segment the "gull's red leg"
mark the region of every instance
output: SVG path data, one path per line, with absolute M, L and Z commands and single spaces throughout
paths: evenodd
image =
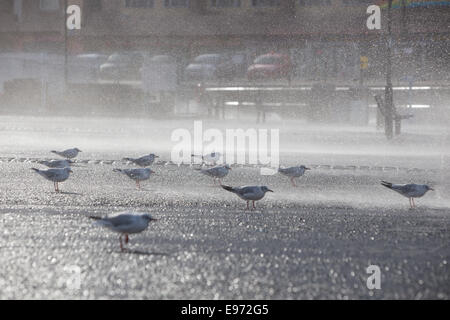
M 294 181 L 294 177 L 291 177 L 291 182 L 294 187 L 296 187 L 296 185 Z
M 125 251 L 124 250 L 122 242 L 122 235 L 120 235 L 119 238 L 121 251 Z
M 253 200 L 253 209 L 256 209 L 255 202 L 255 200 Z
M 247 200 L 247 203 L 246 210 L 249 210 L 249 200 Z
M 128 244 L 129 240 L 128 234 L 125 234 L 125 243 Z

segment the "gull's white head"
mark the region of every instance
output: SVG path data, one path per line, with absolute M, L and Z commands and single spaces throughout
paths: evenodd
M 150 214 L 142 214 L 141 217 L 145 220 L 149 222 L 153 221 L 157 221 L 158 219 L 153 218 Z
M 261 189 L 262 191 L 266 193 L 267 192 L 274 192 L 274 191 L 270 189 L 266 186 L 262 186 Z

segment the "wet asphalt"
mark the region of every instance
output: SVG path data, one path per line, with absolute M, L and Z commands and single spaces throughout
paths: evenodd
M 192 128 L 192 120 L 66 118 L 1 116 L 0 124 L 0 299 L 433 299 L 450 299 L 450 135 L 447 129 L 405 127 L 401 136 L 389 142 L 374 128 L 308 127 L 298 122 L 255 124 L 248 121 L 216 122 L 205 121 L 203 125 L 224 130 L 229 127 L 276 128 L 280 130 L 280 165 L 304 164 L 313 168 L 292 187 L 286 177 L 278 175 L 261 175 L 260 167 L 235 165 L 223 183 L 229 185 L 267 185 L 274 191 L 258 202 L 256 210 L 244 210 L 245 202 L 218 186 L 191 166 L 169 164 L 172 132 L 178 128 Z M 130 236 L 127 252 L 120 252 L 118 235 L 93 225 L 89 217 L 115 214 L 126 211 L 149 212 L 159 220 L 142 233 Z M 51 158 L 50 150 L 76 146 L 83 150 L 69 179 L 60 185 L 61 193 L 54 193 L 53 184 L 32 171 L 31 167 L 43 168 L 35 160 Z M 137 190 L 134 182 L 112 169 L 133 167 L 119 159 L 125 156 L 137 156 L 154 151 L 162 157 L 151 167 L 156 173 Z M 417 209 L 409 209 L 408 200 L 380 185 L 380 181 L 428 183 L 436 189 L 416 201 Z M 369 289 L 367 267 L 377 265 L 381 272 L 381 289 Z
M 261 176 L 258 168 L 236 166 L 222 182 L 229 185 L 266 184 L 275 191 L 257 203 L 257 210 L 244 210 L 245 202 L 214 184 L 212 180 L 187 166 L 156 164 L 151 167 L 158 173 L 142 184 L 142 190 L 137 190 L 133 181 L 111 170 L 115 167 L 132 167 L 126 163 L 78 163 L 68 181 L 60 184 L 61 193 L 54 193 L 52 184 L 29 170 L 39 164 L 23 160 L 1 161 L 0 240 L 0 298 L 5 299 L 112 299 L 391 299 L 448 299 L 450 295 L 450 215 L 448 193 L 449 185 L 442 182 L 439 172 L 430 174 L 427 170 L 414 173 L 415 179 L 429 181 L 437 189 L 417 201 L 418 208 L 410 211 L 407 199 L 379 185 L 379 180 L 388 177 L 401 181 L 411 179 L 411 172 L 401 171 L 390 172 L 373 170 L 315 168 L 297 181 L 298 187 L 292 187 L 287 178 L 279 175 Z M 118 234 L 93 226 L 89 216 L 101 216 L 125 211 L 149 212 L 159 219 L 141 234 L 131 236 L 127 252 L 120 252 Z M 368 290 L 366 283 L 368 265 L 378 265 L 381 271 L 381 289 Z

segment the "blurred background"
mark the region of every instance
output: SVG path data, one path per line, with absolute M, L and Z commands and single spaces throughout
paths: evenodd
M 89 115 L 167 117 L 200 117 L 220 119 L 247 112 L 258 121 L 265 121 L 268 113 L 287 119 L 300 119 L 305 121 L 383 127 L 383 109 L 377 109 L 376 94 L 384 95 L 388 59 L 392 67 L 391 75 L 396 111 L 407 118 L 407 124 L 427 124 L 446 125 L 450 119 L 450 24 L 450 1 L 428 1 L 394 0 L 389 10 L 389 1 L 368 0 L 109 0 L 0 0 L 0 114 L 67 115 Z M 81 30 L 66 30 L 64 7 L 73 3 L 81 7 Z M 382 10 L 381 30 L 367 30 L 367 6 L 377 4 Z M 387 22 L 388 9 L 392 17 L 390 31 Z M 387 39 L 391 39 L 391 50 L 387 57 Z

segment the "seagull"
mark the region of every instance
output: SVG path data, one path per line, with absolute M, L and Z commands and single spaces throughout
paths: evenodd
M 220 152 L 212 152 L 212 153 L 204 155 L 205 156 L 192 154 L 191 156 L 194 157 L 201 158 L 203 162 L 210 163 L 214 165 L 216 165 L 217 161 L 219 161 L 222 155 Z
M 56 154 L 64 158 L 69 159 L 75 158 L 78 154 L 79 152 L 83 152 L 77 148 L 71 148 L 73 149 L 69 149 L 62 151 L 58 151 L 52 150 L 51 152 Z
M 434 191 L 434 189 L 427 185 L 423 184 L 393 184 L 389 182 L 383 181 L 382 180 L 381 185 L 395 191 L 408 198 L 409 198 L 409 202 L 412 209 L 416 207 L 414 200 L 414 198 L 418 198 L 423 196 L 426 192 L 430 190 Z
M 50 168 L 61 168 L 70 167 L 74 162 L 71 160 L 66 159 L 62 160 L 53 160 L 49 161 L 45 160 L 38 161 L 38 163 L 46 166 Z
M 220 184 L 221 185 L 222 185 L 221 178 L 225 177 L 229 172 L 229 171 L 233 169 L 229 165 L 225 165 L 221 166 L 218 166 L 210 168 L 205 169 L 203 168 L 198 168 L 194 170 L 198 170 L 203 174 L 213 177 L 214 181 L 214 185 L 216 183 L 216 179 L 218 179 Z
M 151 173 L 155 173 L 154 171 L 149 168 L 139 168 L 137 169 L 113 169 L 114 172 L 120 172 L 126 175 L 130 178 L 134 180 L 135 180 L 137 186 L 140 190 L 140 181 L 146 180 L 150 178 Z
M 247 205 L 246 209 L 249 209 L 249 201 L 253 201 L 253 209 L 255 209 L 255 201 L 262 199 L 265 195 L 266 192 L 274 192 L 271 190 L 266 186 L 249 186 L 233 187 L 222 185 L 222 188 L 230 192 L 234 193 L 242 199 L 247 201 Z
M 58 183 L 66 180 L 69 178 L 69 174 L 74 172 L 68 167 L 64 168 L 55 168 L 44 170 L 37 169 L 35 168 L 30 168 L 42 176 L 46 179 L 54 182 L 55 191 L 59 193 L 59 190 Z
M 296 187 L 296 185 L 294 182 L 294 178 L 296 178 L 300 177 L 304 174 L 306 170 L 311 170 L 311 169 L 306 167 L 303 165 L 299 166 L 297 166 L 285 168 L 280 168 L 279 167 L 278 172 L 286 176 L 290 177 L 291 182 L 294 187 Z
M 115 232 L 120 233 L 120 237 L 119 238 L 121 251 L 124 251 L 122 240 L 122 236 L 125 235 L 125 244 L 129 243 L 129 239 L 128 235 L 142 232 L 146 229 L 151 221 L 158 221 L 149 214 L 145 213 L 123 213 L 112 217 L 107 217 L 101 218 L 93 216 L 89 218 L 97 220 L 94 224 L 98 226 L 105 227 Z
M 134 163 L 139 166 L 144 167 L 146 167 L 152 165 L 155 159 L 160 157 L 154 154 L 150 154 L 137 158 L 123 158 L 123 160 L 129 161 Z

